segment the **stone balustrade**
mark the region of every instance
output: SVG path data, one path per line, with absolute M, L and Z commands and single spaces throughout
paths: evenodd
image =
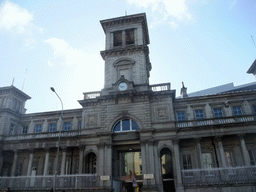
M 239 184 L 248 184 L 255 183 L 256 181 L 256 166 L 252 166 L 250 167 L 236 167 L 222 168 L 200 169 L 194 169 L 182 170 L 182 177 L 183 185 L 186 186 L 210 185 Z

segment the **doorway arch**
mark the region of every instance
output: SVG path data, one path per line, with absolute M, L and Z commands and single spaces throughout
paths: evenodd
M 161 169 L 163 184 L 163 188 L 164 192 L 175 192 L 174 178 L 173 169 L 172 151 L 168 148 L 163 148 L 160 152 L 160 154 Z
M 85 169 L 85 173 L 94 174 L 96 174 L 96 163 L 97 159 L 95 153 L 91 152 L 87 154 L 85 159 L 86 159 Z

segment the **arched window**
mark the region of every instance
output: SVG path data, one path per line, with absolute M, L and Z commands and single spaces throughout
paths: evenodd
M 134 121 L 130 119 L 121 119 L 123 120 L 119 120 L 114 126 L 114 132 L 119 132 L 130 131 L 134 131 L 139 129 L 139 128 L 138 124 Z

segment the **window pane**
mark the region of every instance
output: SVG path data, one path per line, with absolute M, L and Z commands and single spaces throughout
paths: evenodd
M 114 130 L 114 132 L 121 131 L 120 128 L 120 122 L 119 122 L 115 125 Z
M 177 112 L 177 121 L 185 121 L 186 120 L 185 116 L 185 112 Z
M 121 46 L 122 44 L 122 31 L 117 31 L 119 32 L 115 32 L 113 33 L 114 39 L 114 46 Z
M 241 106 L 234 106 L 233 109 L 234 115 L 242 115 L 242 111 Z
M 214 112 L 215 117 L 223 117 L 222 109 L 220 108 L 216 108 L 215 107 Z
M 57 124 L 54 123 L 50 124 L 49 128 L 49 132 L 53 132 L 56 131 L 56 125 Z
M 212 154 L 210 153 L 202 153 L 203 168 L 212 168 L 213 167 L 213 163 Z
M 256 113 L 256 105 L 253 105 L 253 113 Z
M 79 121 L 78 128 L 79 130 L 82 129 L 82 123 L 83 122 Z
M 203 119 L 204 117 L 203 110 L 195 110 L 195 118 L 198 119 Z
M 134 121 L 132 119 L 132 130 L 138 130 L 139 128 L 138 124 Z
M 253 150 L 248 150 L 250 160 L 250 164 L 254 166 L 255 164 L 255 159 L 254 155 Z
M 22 130 L 22 134 L 26 134 L 28 129 L 27 125 L 26 127 L 25 125 Z
M 69 131 L 71 128 L 71 123 L 67 122 L 69 123 L 64 123 L 64 131 Z
M 132 30 L 127 30 L 125 31 L 126 37 L 126 43 L 127 45 L 132 44 L 136 43 L 135 42 L 134 35 L 134 29 L 130 29 Z
M 128 119 L 124 119 L 126 120 L 122 120 L 122 131 L 126 131 L 130 130 L 130 120 Z
M 35 132 L 36 133 L 41 133 L 41 125 L 36 125 Z

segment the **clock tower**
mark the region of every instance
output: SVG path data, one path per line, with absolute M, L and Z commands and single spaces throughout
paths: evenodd
M 148 50 L 149 39 L 147 23 L 146 18 L 146 13 L 131 15 L 110 19 L 100 21 L 106 36 L 105 50 L 101 51 L 101 55 L 105 62 L 105 81 L 104 88 L 101 94 L 106 95 L 119 91 L 121 92 L 130 90 L 141 91 L 147 91 L 149 86 L 149 77 L 151 68 L 151 64 L 149 58 L 149 48 Z

